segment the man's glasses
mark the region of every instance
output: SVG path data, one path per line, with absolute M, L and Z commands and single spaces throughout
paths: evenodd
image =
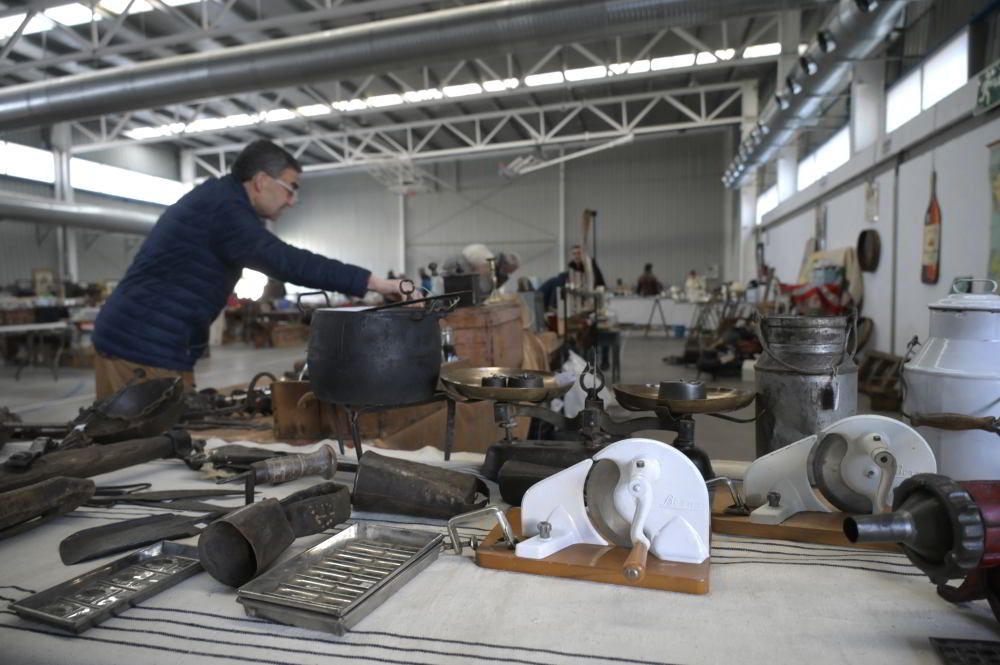
M 298 184 L 291 185 L 280 179 L 272 177 L 272 179 L 284 189 L 287 191 L 290 196 L 290 199 L 292 203 L 296 202 L 298 198 Z

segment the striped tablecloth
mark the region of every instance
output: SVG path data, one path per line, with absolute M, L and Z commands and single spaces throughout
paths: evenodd
M 22 665 L 68 663 L 160 663 L 182 665 L 209 663 L 254 663 L 292 665 L 333 662 L 407 664 L 489 662 L 517 665 L 598 663 L 651 664 L 741 663 L 938 663 L 927 637 L 998 640 L 998 627 L 984 601 L 955 608 L 937 597 L 933 585 L 901 555 L 759 539 L 713 536 L 711 593 L 697 596 L 479 569 L 470 558 L 447 551 L 343 638 L 247 617 L 232 590 L 202 573 L 75 637 L 20 619 L 8 609 L 0 611 L 0 662 Z M 0 543 L 0 600 L 11 602 L 92 569 L 105 560 L 63 567 L 56 552 L 60 539 L 82 528 L 160 512 L 152 507 L 84 508 L 24 535 Z M 99 485 L 149 481 L 155 490 L 205 486 L 196 474 L 177 462 L 159 461 L 97 478 Z M 443 521 L 354 514 L 352 520 L 406 523 L 408 527 L 446 533 Z M 262 490 L 278 498 L 309 484 L 305 480 Z M 323 534 L 297 540 L 287 557 L 324 540 Z M 458 454 L 451 467 L 475 467 L 476 455 Z M 400 455 L 422 460 L 440 459 L 440 452 L 425 450 Z M 464 535 L 485 535 L 489 524 L 461 529 Z

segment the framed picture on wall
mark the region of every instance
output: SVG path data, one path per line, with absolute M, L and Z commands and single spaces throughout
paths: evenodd
M 54 291 L 55 285 L 55 276 L 54 271 L 47 269 L 32 269 L 32 278 L 34 291 L 37 296 L 51 295 Z

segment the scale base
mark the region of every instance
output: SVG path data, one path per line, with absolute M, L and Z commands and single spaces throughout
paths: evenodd
M 571 546 L 543 559 L 528 559 L 519 557 L 504 543 L 498 543 L 502 538 L 501 528 L 497 525 L 480 545 L 476 553 L 476 562 L 480 567 L 547 576 L 585 580 L 631 587 L 646 588 L 701 595 L 709 592 L 710 558 L 699 564 L 666 562 L 649 555 L 643 579 L 629 582 L 622 574 L 623 565 L 630 551 L 622 547 L 578 544 Z M 522 538 L 520 509 L 513 508 L 506 514 L 516 537 Z

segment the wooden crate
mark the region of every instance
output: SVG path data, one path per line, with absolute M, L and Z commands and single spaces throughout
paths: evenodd
M 472 366 L 485 367 L 491 366 L 521 368 L 523 355 L 522 338 L 521 306 L 519 301 L 506 301 L 501 303 L 471 307 L 459 308 L 443 319 L 441 325 L 451 327 L 454 332 L 456 352 L 459 357 L 468 360 Z
M 308 341 L 309 333 L 309 327 L 303 324 L 293 323 L 280 323 L 273 325 L 270 331 L 270 337 L 271 345 L 278 348 L 293 347 L 304 345 Z

